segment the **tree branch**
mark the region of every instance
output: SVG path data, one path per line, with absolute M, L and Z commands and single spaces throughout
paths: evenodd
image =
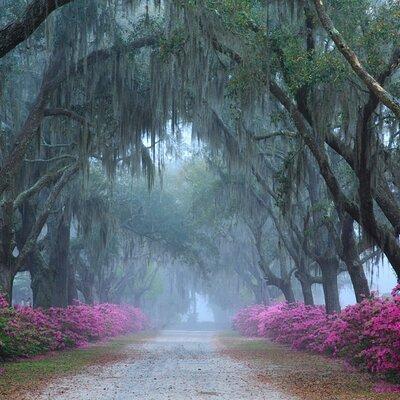
M 30 197 L 37 193 L 49 184 L 59 179 L 67 167 L 65 167 L 53 173 L 47 174 L 43 176 L 33 185 L 25 191 L 20 193 L 14 201 L 14 209 L 16 209 Z
M 58 181 L 54 186 L 49 195 L 45 203 L 41 212 L 37 218 L 23 247 L 18 258 L 17 263 L 17 270 L 20 270 L 28 255 L 32 250 L 36 244 L 37 239 L 52 210 L 57 199 L 62 190 L 66 185 L 79 170 L 79 164 L 75 163 L 64 171 Z
M 4 56 L 19 44 L 27 39 L 41 24 L 53 11 L 73 1 L 74 0 L 32 0 L 30 4 L 28 4 L 20 18 L 8 24 L 0 30 L 0 59 Z
M 23 161 L 27 149 L 37 132 L 43 120 L 45 107 L 49 97 L 56 87 L 64 81 L 67 76 L 67 70 L 66 61 L 62 52 L 55 52 L 51 58 L 49 65 L 44 74 L 40 90 L 32 107 L 22 127 L 18 133 L 14 147 L 0 169 L 0 195 L 9 187 L 13 175 L 18 169 Z M 110 49 L 95 51 L 80 61 L 77 68 L 72 72 L 77 73 L 84 73 L 85 69 L 84 66 L 93 63 L 104 61 L 110 58 L 117 50 L 114 46 Z M 158 37 L 154 35 L 142 38 L 134 41 L 125 47 L 125 51 L 135 50 L 146 46 L 150 46 L 157 43 Z
M 285 137 L 294 138 L 296 137 L 296 134 L 294 132 L 288 131 L 278 131 L 272 133 L 259 136 L 255 136 L 253 139 L 257 141 L 265 140 L 268 139 L 276 137 L 285 136 Z
M 332 21 L 324 9 L 323 0 L 313 0 L 321 23 L 330 37 L 334 42 L 339 50 L 349 63 L 353 70 L 375 96 L 384 104 L 400 119 L 400 102 L 394 96 L 384 89 L 382 85 L 371 75 L 366 70 L 357 56 L 347 43 L 339 31 L 335 27 Z M 395 50 L 394 59 L 391 65 L 391 70 L 395 69 L 400 60 L 400 48 Z
M 68 147 L 78 144 L 75 142 L 67 143 L 51 144 L 47 143 L 44 139 L 42 142 L 42 144 L 43 146 L 49 148 L 61 148 Z
M 319 170 L 332 197 L 338 207 L 346 212 L 368 232 L 375 242 L 383 251 L 392 265 L 398 276 L 400 276 L 400 247 L 398 244 L 393 232 L 384 225 L 380 223 L 375 224 L 374 227 L 368 225 L 364 225 L 360 215 L 360 210 L 357 204 L 350 200 L 342 190 L 336 177 L 332 169 L 324 147 L 324 142 L 320 141 L 314 137 L 314 132 L 298 108 L 297 105 L 281 87 L 273 79 L 269 79 L 269 90 L 277 100 L 286 110 L 290 116 L 299 134 L 303 139 L 318 164 Z M 214 36 L 211 42 L 216 51 L 222 52 L 228 56 L 234 61 L 241 64 L 242 60 L 241 56 L 232 50 L 221 45 Z
M 45 117 L 52 116 L 64 116 L 74 120 L 78 122 L 82 125 L 88 125 L 88 123 L 85 118 L 81 116 L 73 111 L 67 109 L 61 108 L 51 108 L 53 109 L 48 109 L 44 110 L 44 115 Z
M 368 254 L 362 258 L 360 259 L 360 263 L 363 264 L 364 264 L 371 259 L 376 257 L 382 254 L 382 251 L 379 249 Z
M 66 159 L 71 159 L 76 160 L 76 157 L 68 154 L 64 154 L 48 159 L 24 159 L 25 162 L 32 163 L 48 163 L 56 161 L 58 161 Z

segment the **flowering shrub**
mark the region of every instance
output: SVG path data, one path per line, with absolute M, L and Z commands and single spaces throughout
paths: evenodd
M 258 330 L 259 320 L 259 314 L 263 311 L 268 310 L 268 308 L 262 305 L 252 305 L 254 306 L 247 307 L 239 310 L 233 319 L 233 324 L 235 329 L 239 331 L 242 335 L 251 337 L 260 335 Z
M 333 315 L 327 315 L 322 307 L 312 307 L 299 303 L 292 304 L 282 303 L 267 307 L 257 305 L 240 310 L 233 319 L 233 327 L 243 335 L 251 336 L 266 337 L 276 342 L 289 345 L 298 350 L 305 350 L 337 357 L 342 357 L 363 370 L 381 374 L 393 381 L 400 382 L 400 284 L 392 292 L 393 298 L 385 298 L 375 297 L 344 309 L 341 313 Z
M 9 304 L 7 300 L 3 294 L 1 292 L 0 295 L 0 309 L 4 308 L 8 308 L 9 306 Z
M 0 295 L 0 358 L 19 357 L 31 356 L 51 351 L 82 346 L 87 343 L 128 333 L 141 331 L 148 326 L 148 319 L 139 309 L 128 305 L 100 304 L 91 306 L 80 303 L 64 308 L 53 308 L 46 310 L 23 307 L 10 308 L 7 303 L 3 301 Z

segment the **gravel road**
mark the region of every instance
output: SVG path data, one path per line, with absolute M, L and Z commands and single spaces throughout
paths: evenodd
M 102 367 L 91 367 L 84 372 L 74 376 L 54 381 L 36 400 L 136 400 L 167 400 L 213 399 L 230 400 L 296 400 L 271 387 L 258 382 L 248 367 L 218 353 L 215 344 L 215 332 L 162 331 L 160 335 L 152 339 L 143 346 L 141 358 L 130 361 Z

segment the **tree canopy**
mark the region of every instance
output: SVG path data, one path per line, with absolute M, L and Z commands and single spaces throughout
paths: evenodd
M 11 298 L 14 279 L 19 272 L 30 271 L 34 306 L 67 305 L 79 297 L 86 301 L 163 302 L 168 291 L 178 313 L 183 303 L 188 308 L 192 293 L 208 293 L 221 308 L 235 308 L 251 295 L 261 303 L 283 295 L 289 303 L 301 298 L 307 304 L 315 304 L 315 287 L 321 286 L 328 313 L 340 310 L 339 286 L 343 277 L 352 284 L 357 302 L 370 295 L 367 266 L 385 260 L 400 280 L 399 124 L 400 120 L 400 6 L 397 0 L 284 0 L 142 0 L 0 1 L 0 84 L 0 186 L 1 206 L 0 287 Z

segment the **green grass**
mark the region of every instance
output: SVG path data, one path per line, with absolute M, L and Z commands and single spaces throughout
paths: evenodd
M 238 333 L 238 332 L 231 330 L 225 330 L 227 331 L 222 331 L 218 333 L 218 337 L 225 338 L 237 338 L 241 337 Z
M 225 332 L 221 332 L 218 336 L 221 341 L 224 342 L 225 347 L 233 350 L 252 351 L 256 351 L 269 350 L 270 343 L 264 339 L 250 338 L 244 338 L 240 336 L 237 332 L 233 331 L 227 331 Z
M 268 350 L 269 348 L 265 340 L 247 340 L 249 341 L 245 341 L 238 343 L 237 343 L 231 347 L 231 348 L 239 350 L 253 351 L 257 351 Z
M 107 342 L 92 345 L 87 348 L 64 351 L 42 356 L 32 359 L 4 363 L 0 367 L 5 368 L 5 372 L 0 376 L 0 399 L 17 399 L 20 394 L 29 390 L 40 389 L 43 385 L 48 384 L 49 380 L 62 376 L 76 373 L 89 366 L 100 364 L 102 365 L 111 362 L 117 362 L 137 356 L 133 350 L 126 351 L 127 345 L 137 344 L 139 349 L 140 344 L 149 337 L 148 333 L 117 338 Z

